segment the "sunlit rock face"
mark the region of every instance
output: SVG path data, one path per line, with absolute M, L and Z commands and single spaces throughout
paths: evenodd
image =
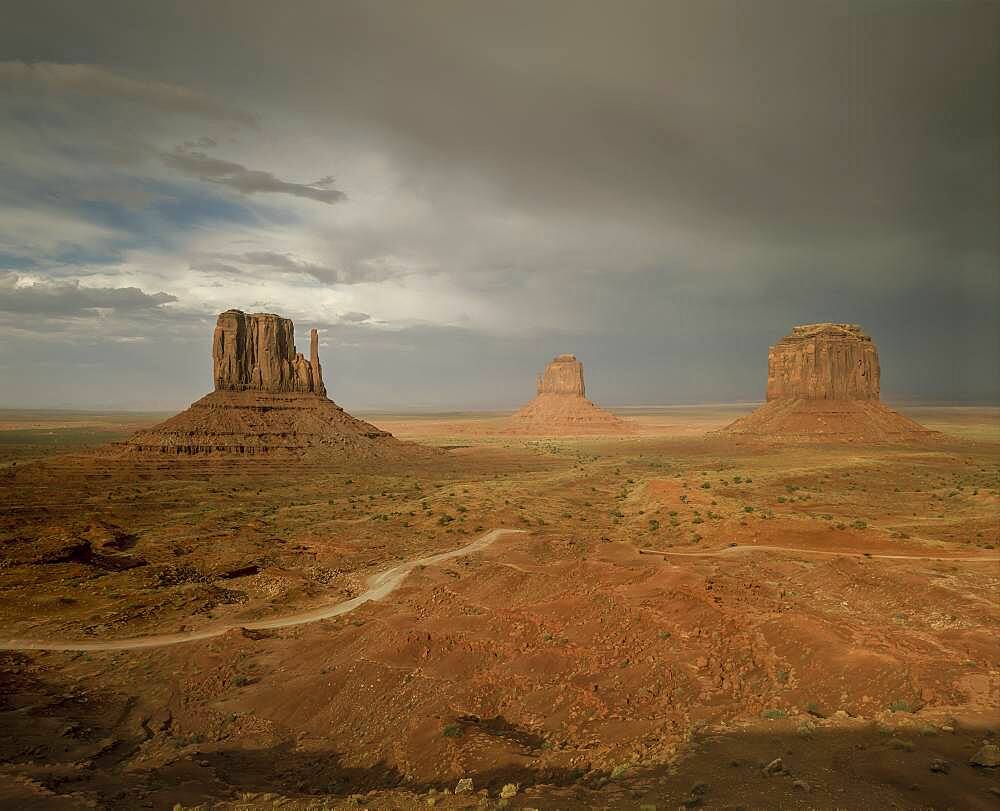
M 537 376 L 537 394 L 549 393 L 585 396 L 585 388 L 582 363 L 572 354 L 564 354 L 556 357 L 546 367 L 543 373 Z
M 858 325 L 825 323 L 795 326 L 792 333 L 770 348 L 768 362 L 767 400 L 788 399 L 853 400 L 879 400 L 880 370 L 877 349 L 869 336 L 864 333 Z
M 537 395 L 510 418 L 507 430 L 512 433 L 522 433 L 542 435 L 606 434 L 629 433 L 635 429 L 632 424 L 600 408 L 586 398 L 582 363 L 572 354 L 563 354 L 555 357 L 537 377 Z
M 326 394 L 318 353 L 318 334 L 314 328 L 311 332 L 310 360 L 296 352 L 294 340 L 294 325 L 291 320 L 274 314 L 246 314 L 238 310 L 229 310 L 219 315 L 213 338 L 213 373 L 216 391 L 312 392 L 321 396 Z
M 212 340 L 212 353 L 215 390 L 191 405 L 188 409 L 155 426 L 139 431 L 112 450 L 116 453 L 177 456 L 210 455 L 235 456 L 314 456 L 346 462 L 392 462 L 435 457 L 440 451 L 399 442 L 388 433 L 350 415 L 328 398 L 318 357 L 318 333 L 312 329 L 309 360 L 295 350 L 293 321 L 274 314 L 246 314 L 236 309 L 220 313 Z
M 795 326 L 789 335 L 770 348 L 768 360 L 767 402 L 750 414 L 740 418 L 713 434 L 739 439 L 785 442 L 869 443 L 905 443 L 935 441 L 939 436 L 880 402 L 880 368 L 877 350 L 871 338 L 857 325 L 834 323 Z

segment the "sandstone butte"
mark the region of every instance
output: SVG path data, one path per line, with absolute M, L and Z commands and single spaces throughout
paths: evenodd
M 345 458 L 379 459 L 421 452 L 416 446 L 396 440 L 388 433 L 350 415 L 328 398 L 318 354 L 318 332 L 311 329 L 309 359 L 295 350 L 293 321 L 274 314 L 246 314 L 238 310 L 229 310 L 219 315 L 212 342 L 213 375 L 215 390 L 165 422 L 136 433 L 119 447 L 129 454 L 199 455 L 296 455 L 317 453 Z
M 631 424 L 600 408 L 586 398 L 582 363 L 572 354 L 565 354 L 555 357 L 537 378 L 537 396 L 511 417 L 506 430 L 510 432 L 546 435 L 600 434 L 631 433 L 634 429 Z
M 938 435 L 885 406 L 880 400 L 880 368 L 877 350 L 873 341 L 858 325 L 829 323 L 795 326 L 790 334 L 769 349 L 767 380 L 766 404 L 715 433 L 727 436 L 798 442 L 859 442 L 863 443 L 908 442 L 932 439 Z

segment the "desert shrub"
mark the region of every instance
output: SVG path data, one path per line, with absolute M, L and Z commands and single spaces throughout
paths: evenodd
M 770 720 L 775 720 L 785 718 L 786 714 L 783 710 L 777 709 L 767 709 L 762 712 L 761 717 Z
M 913 711 L 911 704 L 905 700 L 900 699 L 892 702 L 889 706 L 890 710 L 894 712 L 903 712 L 912 713 Z
M 443 736 L 452 738 L 461 737 L 464 731 L 461 725 L 452 723 L 444 726 L 442 732 Z
M 856 529 L 864 529 L 868 526 L 866 522 L 860 519 L 858 519 L 852 522 L 851 526 Z

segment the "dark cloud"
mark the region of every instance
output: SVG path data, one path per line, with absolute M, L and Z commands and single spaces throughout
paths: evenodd
M 328 204 L 332 204 L 346 200 L 346 195 L 341 191 L 330 187 L 331 179 L 326 177 L 313 184 L 300 184 L 282 180 L 265 171 L 249 169 L 241 164 L 208 156 L 205 153 L 179 148 L 171 153 L 163 153 L 162 160 L 167 167 L 199 179 L 232 188 L 246 195 L 261 193 L 281 193 L 313 200 Z
M 370 320 L 372 318 L 369 314 L 362 312 L 345 312 L 340 315 L 340 321 L 347 323 L 362 323 Z
M 229 106 L 210 96 L 185 87 L 165 82 L 129 77 L 99 65 L 44 62 L 29 63 L 17 61 L 0 62 L 0 85 L 14 91 L 42 92 L 118 98 L 147 105 L 159 110 L 200 116 L 250 127 L 256 126 L 256 119 L 252 114 Z
M 992 0 L 846 0 L 830 4 L 791 0 L 629 0 L 625 2 L 428 0 L 416 5 L 375 0 L 301 1 L 280 15 L 264 0 L 219 0 L 210 4 L 148 4 L 138 16 L 131 2 L 78 3 L 35 0 L 5 14 L 0 51 L 24 62 L 65 60 L 116 66 L 112 74 L 145 85 L 159 82 L 260 114 L 253 143 L 239 143 L 242 164 L 216 158 L 204 132 L 227 138 L 207 125 L 156 137 L 144 128 L 134 137 L 172 170 L 247 194 L 266 191 L 332 203 L 286 233 L 242 224 L 232 240 L 199 245 L 176 263 L 219 274 L 213 279 L 278 309 L 316 302 L 309 315 L 328 320 L 345 403 L 398 404 L 445 396 L 456 405 L 497 403 L 553 353 L 576 350 L 587 364 L 598 398 L 638 403 L 758 397 L 769 345 L 795 324 L 825 319 L 863 323 L 881 347 L 887 393 L 977 400 L 1000 397 L 1000 321 L 1000 152 L 1000 5 Z M 65 130 L 58 155 L 72 155 L 80 129 L 18 119 L 20 141 Z M 175 96 L 117 84 L 103 94 L 165 110 Z M 122 123 L 97 111 L 87 125 L 92 144 L 113 143 Z M 383 334 L 389 300 L 397 313 L 438 324 Z M 321 176 L 332 170 L 352 194 L 347 202 L 330 177 L 300 185 L 280 178 Z M 17 138 L 0 141 L 7 165 L 18 161 Z M 369 312 L 371 324 L 334 315 L 347 310 Z M 314 280 L 333 288 L 321 305 Z M 244 166 L 270 165 L 280 177 Z
M 178 300 L 176 296 L 163 292 L 148 294 L 135 287 L 123 287 L 117 288 L 81 286 L 78 280 L 63 281 L 44 280 L 20 285 L 18 275 L 11 273 L 0 273 L 0 311 L 14 314 L 57 316 L 76 316 L 95 313 L 101 310 L 112 310 L 122 312 L 132 312 L 155 309 Z
M 193 266 L 199 270 L 241 274 L 256 272 L 255 268 L 260 268 L 287 273 L 307 276 L 317 281 L 327 284 L 343 284 L 347 285 L 382 281 L 400 275 L 391 269 L 383 267 L 366 267 L 360 266 L 336 269 L 305 260 L 292 254 L 272 251 L 252 251 L 239 254 L 220 254 L 215 258 L 220 261 L 200 262 Z M 248 271 L 239 269 L 236 265 L 248 266 L 254 270 Z

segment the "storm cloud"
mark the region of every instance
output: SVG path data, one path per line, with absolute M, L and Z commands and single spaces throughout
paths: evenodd
M 260 193 L 282 193 L 331 204 L 346 200 L 346 194 L 332 187 L 333 179 L 328 176 L 312 183 L 302 184 L 281 180 L 269 172 L 250 169 L 237 163 L 212 157 L 200 152 L 181 148 L 161 156 L 167 167 L 206 181 L 229 187 L 245 195 Z
M 988 0 L 847 0 L 837 3 L 732 0 L 489 2 L 473 0 L 299 2 L 279 14 L 263 0 L 144 5 L 106 0 L 85 4 L 39 0 L 9 12 L 0 33 L 0 87 L 39 90 L 20 94 L 0 130 L 0 206 L 31 212 L 0 221 L 0 268 L 94 288 L 168 292 L 178 300 L 133 311 L 166 336 L 181 321 L 200 370 L 196 336 L 226 307 L 275 310 L 324 329 L 324 365 L 339 372 L 333 394 L 345 405 L 507 406 L 530 396 L 536 370 L 553 354 L 576 351 L 588 367 L 588 391 L 611 405 L 760 398 L 768 347 L 797 324 L 826 320 L 861 323 L 881 347 L 884 391 L 890 399 L 999 401 L 1000 215 L 1000 5 Z M 152 340 L 146 348 L 163 368 L 191 368 L 175 342 Z M 150 397 L 197 396 L 207 373 L 149 389 Z M 17 337 L 3 349 L 17 362 Z
M 52 316 L 73 316 L 105 310 L 128 312 L 152 309 L 178 300 L 176 296 L 163 292 L 148 294 L 135 287 L 107 288 L 82 286 L 78 280 L 64 281 L 44 280 L 22 280 L 14 273 L 0 273 L 0 311 L 11 313 L 38 314 Z
M 165 111 L 195 115 L 252 127 L 256 125 L 255 117 L 250 113 L 229 106 L 210 96 L 167 82 L 138 79 L 123 75 L 100 65 L 84 64 L 63 64 L 51 62 L 30 63 L 15 61 L 0 62 L 0 85 L 10 91 L 56 93 L 115 98 L 133 101 Z

